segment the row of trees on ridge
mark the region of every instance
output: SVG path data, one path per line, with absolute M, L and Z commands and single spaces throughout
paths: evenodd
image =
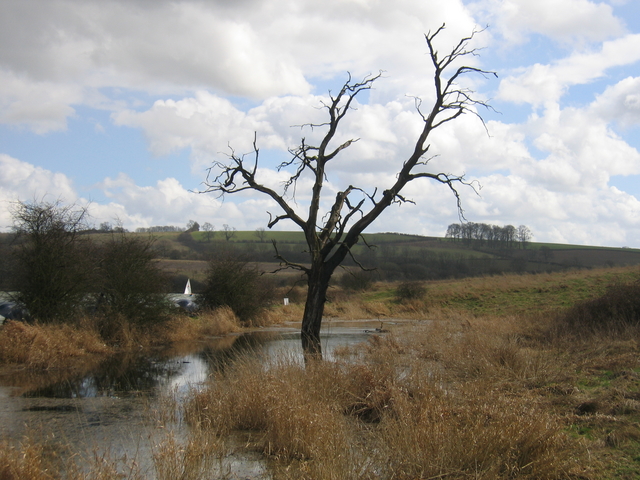
M 513 248 L 517 247 L 524 248 L 531 240 L 533 236 L 531 231 L 526 225 L 521 225 L 517 228 L 512 225 L 501 226 L 482 223 L 467 222 L 465 223 L 455 223 L 448 226 L 445 238 L 449 238 L 467 243 L 475 242 L 493 248 Z

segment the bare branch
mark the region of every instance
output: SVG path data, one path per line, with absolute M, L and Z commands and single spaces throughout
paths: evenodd
M 303 347 L 310 358 L 316 358 L 320 351 L 319 332 L 327 289 L 332 274 L 348 255 L 361 267 L 365 268 L 354 258 L 352 247 L 359 241 L 364 241 L 361 234 L 392 204 L 415 203 L 405 196 L 403 190 L 409 182 L 419 179 L 429 179 L 448 186 L 456 201 L 459 217 L 465 218 L 458 187 L 469 186 L 477 193 L 474 184 L 461 175 L 430 172 L 428 168 L 433 156 L 426 158 L 430 148 L 429 138 L 437 128 L 469 112 L 480 120 L 486 128 L 478 107 L 491 108 L 484 100 L 476 98 L 475 92 L 458 83 L 466 75 L 497 76 L 494 72 L 463 64 L 465 58 L 477 55 L 477 50 L 471 46 L 472 39 L 482 30 L 473 30 L 470 35 L 459 40 L 447 54 L 441 56 L 435 46 L 436 40 L 445 27 L 444 23 L 436 31 L 425 34 L 430 60 L 434 69 L 433 80 L 434 100 L 429 111 L 424 107 L 422 99 L 414 97 L 415 108 L 422 124 L 410 155 L 398 164 L 397 176 L 391 185 L 379 195 L 377 188 L 371 194 L 351 184 L 336 193 L 328 212 L 320 212 L 324 190 L 329 162 L 336 161 L 358 138 L 337 142 L 336 135 L 345 116 L 357 107 L 356 99 L 359 94 L 371 89 L 382 73 L 365 76 L 361 81 L 354 81 L 350 73 L 340 90 L 320 103 L 327 116 L 326 121 L 298 125 L 302 128 L 321 131 L 318 143 L 311 144 L 303 137 L 297 147 L 289 149 L 289 158 L 278 165 L 278 171 L 288 173 L 278 192 L 258 180 L 259 148 L 254 134 L 253 152 L 239 156 L 231 147 L 227 162 L 214 162 L 207 175 L 205 192 L 213 192 L 222 196 L 249 190 L 260 192 L 275 201 L 281 211 L 275 214 L 269 213 L 268 227 L 272 228 L 282 220 L 291 220 L 303 231 L 308 248 L 309 266 L 288 261 L 278 250 L 277 245 L 273 242 L 276 257 L 284 268 L 292 268 L 304 272 L 308 279 L 308 294 L 302 326 Z M 304 217 L 297 213 L 287 199 L 295 200 L 296 188 L 310 177 L 312 183 L 307 211 Z
M 294 269 L 299 270 L 307 274 L 309 273 L 309 268 L 303 265 L 288 261 L 287 259 L 280 254 L 278 249 L 276 240 L 272 240 L 272 244 L 274 248 L 275 254 L 275 258 L 278 259 L 283 267 L 275 271 L 279 271 L 289 269 Z

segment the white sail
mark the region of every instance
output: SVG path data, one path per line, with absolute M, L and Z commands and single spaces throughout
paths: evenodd
M 190 285 L 190 280 L 189 278 L 185 287 L 184 294 L 187 295 L 192 295 L 191 284 Z

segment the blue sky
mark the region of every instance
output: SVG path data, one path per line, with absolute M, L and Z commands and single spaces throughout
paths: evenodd
M 329 172 L 328 201 L 347 185 L 385 188 L 401 165 L 419 120 L 410 96 L 419 96 L 427 106 L 434 87 L 423 34 L 446 23 L 447 28 L 438 38 L 439 51 L 445 52 L 475 28 L 489 27 L 474 38 L 473 47 L 481 49 L 472 66 L 498 72 L 498 79 L 468 78 L 480 98 L 488 99 L 497 112 L 480 110 L 489 131 L 471 114 L 435 131 L 431 140 L 434 170 L 466 175 L 483 186 L 478 195 L 467 189 L 461 193 L 468 221 L 529 226 L 536 241 L 598 245 L 640 247 L 640 2 L 573 0 L 400 0 L 392 3 L 378 0 L 189 1 L 103 0 L 11 0 L 0 3 L 0 230 L 11 228 L 10 202 L 47 198 L 88 206 L 94 223 L 119 221 L 129 229 L 154 225 L 185 225 L 189 219 L 243 229 L 263 228 L 275 206 L 264 197 L 246 194 L 222 198 L 198 193 L 211 162 L 224 159 L 230 145 L 238 152 L 249 152 L 255 130 L 264 156 L 260 173 L 265 183 L 277 186 L 284 177 L 274 168 L 301 139 L 312 134 L 291 126 L 323 120 L 319 105 L 329 89 L 338 91 L 349 72 L 356 78 L 383 70 L 383 76 L 344 125 L 343 138 L 361 138 Z M 405 194 L 417 204 L 391 208 L 370 229 L 442 236 L 449 224 L 458 221 L 454 200 L 447 190 L 426 182 L 411 184 Z M 306 199 L 303 181 L 296 200 L 302 210 Z

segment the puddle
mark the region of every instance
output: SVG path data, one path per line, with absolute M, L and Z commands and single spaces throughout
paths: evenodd
M 172 351 L 162 351 L 146 356 L 126 355 L 111 359 L 78 376 L 34 387 L 34 382 L 27 379 L 20 380 L 0 377 L 0 438 L 19 440 L 26 434 L 59 447 L 64 452 L 85 455 L 89 458 L 98 452 L 107 452 L 110 458 L 135 459 L 145 478 L 154 478 L 155 474 L 151 459 L 160 435 L 172 428 L 179 437 L 188 427 L 163 419 L 167 397 L 182 396 L 192 389 L 203 385 L 213 372 L 221 370 L 238 358 L 257 355 L 277 356 L 284 355 L 303 363 L 299 331 L 292 327 L 267 328 L 251 333 L 214 338 Z M 365 341 L 370 336 L 366 331 L 380 326 L 380 322 L 345 322 L 325 321 L 322 334 L 322 344 L 325 357 L 331 359 L 335 348 Z M 239 455 L 231 451 L 223 462 L 229 478 L 257 479 L 270 478 L 260 455 L 246 454 Z

